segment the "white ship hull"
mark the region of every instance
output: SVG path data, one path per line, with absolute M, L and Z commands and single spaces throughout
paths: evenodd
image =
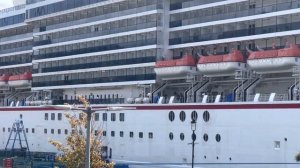
M 192 132 L 190 127 L 191 115 L 192 111 L 196 111 L 198 114 L 196 135 L 197 135 L 195 150 L 195 163 L 201 163 L 196 167 L 237 167 L 286 168 L 294 168 L 298 167 L 294 158 L 297 153 L 300 149 L 300 122 L 299 103 L 286 103 L 277 104 L 207 104 L 203 105 L 195 104 L 179 105 L 137 105 L 137 110 L 130 110 L 119 112 L 108 112 L 108 121 L 102 121 L 102 112 L 100 112 L 100 121 L 96 121 L 96 125 L 103 128 L 107 133 L 104 139 L 104 144 L 112 151 L 107 154 L 112 156 L 112 160 L 125 163 L 132 167 L 163 167 L 190 167 L 186 165 L 191 162 L 191 156 L 192 146 L 190 145 Z M 0 123 L 1 131 L 0 144 L 0 149 L 4 149 L 9 135 L 7 130 L 12 124 L 22 114 L 25 127 L 30 130 L 27 134 L 30 150 L 38 152 L 56 152 L 55 148 L 48 143 L 49 139 L 59 140 L 64 142 L 65 137 L 64 130 L 70 128 L 64 117 L 62 121 L 57 120 L 57 113 L 64 113 L 64 111 L 49 109 L 31 108 L 22 107 L 24 108 L 2 108 L 0 114 Z M 44 120 L 45 113 L 48 113 L 50 118 L 51 113 L 55 113 L 55 120 Z M 208 122 L 205 122 L 203 116 L 204 111 L 208 111 L 210 115 Z M 169 116 L 169 111 L 174 111 L 175 115 L 175 120 L 171 123 Z M 179 114 L 183 110 L 187 116 L 184 121 L 180 121 Z M 119 119 L 119 113 L 125 113 L 125 120 L 123 123 Z M 116 121 L 111 121 L 110 113 L 116 113 Z M 208 140 L 206 143 L 203 138 L 204 134 L 208 134 Z M 215 141 L 218 133 L 221 138 L 220 142 Z M 168 134 L 173 133 L 174 138 L 171 141 Z M 153 139 L 149 139 L 148 134 L 153 132 Z M 119 131 L 124 131 L 124 137 L 120 137 Z M 115 136 L 111 138 L 111 131 L 115 131 Z M 143 132 L 143 138 L 139 138 L 139 132 Z M 184 140 L 179 139 L 182 132 L 184 135 Z M 62 130 L 62 135 L 57 133 L 58 128 Z M 54 134 L 49 133 L 51 129 L 55 129 Z M 133 138 L 129 137 L 130 132 L 134 133 Z M 35 133 L 30 132 L 32 128 L 35 128 Z M 44 129 L 48 129 L 48 133 L 44 134 Z M 7 128 L 4 133 L 2 128 Z

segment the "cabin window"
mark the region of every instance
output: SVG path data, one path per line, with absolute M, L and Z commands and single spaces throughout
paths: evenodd
M 210 118 L 210 115 L 208 111 L 204 111 L 203 116 L 203 120 L 206 122 L 208 122 Z
M 35 133 L 35 129 L 33 127 L 32 129 L 32 133 Z
M 143 138 L 143 132 L 139 132 L 139 138 Z
M 55 120 L 55 113 L 51 113 L 51 120 Z
M 106 131 L 103 131 L 102 134 L 104 136 L 106 136 Z
M 130 138 L 133 138 L 134 134 L 133 132 L 130 132 Z
M 64 132 L 65 134 L 66 136 L 68 134 L 68 130 L 66 128 Z
M 150 131 L 148 135 L 149 139 L 153 139 L 153 133 L 151 132 Z
M 203 139 L 206 143 L 208 140 L 208 134 L 204 134 L 203 137 Z
M 122 131 L 120 131 L 120 137 L 123 137 L 124 136 L 124 132 Z
M 191 114 L 191 119 L 196 121 L 198 117 L 198 115 L 196 111 L 193 111 Z
M 61 129 L 59 129 L 57 130 L 58 134 L 61 134 Z
M 99 113 L 95 113 L 95 114 L 94 118 L 95 116 L 94 120 L 96 121 L 99 121 Z
M 181 132 L 180 137 L 180 139 L 183 141 L 185 137 L 183 132 L 182 134 Z
M 179 115 L 181 121 L 184 122 L 186 117 L 186 115 L 184 111 L 181 111 Z
M 44 129 L 44 134 L 47 134 L 47 129 Z
M 58 120 L 62 120 L 62 113 L 58 113 Z
M 216 134 L 216 141 L 219 142 L 221 141 L 221 137 L 220 134 Z
M 169 119 L 172 123 L 174 121 L 175 117 L 175 113 L 172 111 L 170 111 L 169 114 Z
M 115 135 L 115 131 L 111 131 L 111 136 L 114 137 Z
M 28 127 L 27 129 L 26 127 L 25 132 L 28 133 L 29 131 Z M 8 130 L 10 131 L 10 127 Z
M 54 134 L 54 129 L 51 129 L 51 134 Z
M 102 119 L 103 121 L 107 121 L 107 113 L 103 113 L 102 115 Z
M 125 119 L 125 114 L 123 113 L 118 114 L 120 115 L 119 118 L 120 116 L 120 121 L 123 121 L 124 123 Z
M 45 113 L 45 117 L 44 115 L 45 120 L 48 120 L 48 113 Z
M 111 121 L 116 121 L 116 113 L 111 113 Z
M 3 132 L 5 132 L 5 128 L 3 126 Z
M 172 132 L 168 134 L 170 135 L 169 136 L 170 140 L 173 140 L 174 136 Z

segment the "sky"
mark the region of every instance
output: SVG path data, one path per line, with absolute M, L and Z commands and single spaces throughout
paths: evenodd
M 12 0 L 0 0 L 0 10 L 3 9 L 8 8 L 13 6 L 13 4 Z

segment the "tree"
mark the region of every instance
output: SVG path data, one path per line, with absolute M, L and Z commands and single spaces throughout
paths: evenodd
M 86 135 L 83 133 L 87 126 L 87 115 L 81 111 L 78 116 L 67 113 L 65 115 L 71 127 L 72 131 L 66 138 L 67 144 L 65 145 L 58 141 L 53 140 L 49 140 L 49 144 L 50 143 L 57 148 L 57 150 L 63 153 L 63 155 L 56 158 L 57 160 L 69 168 L 84 168 L 85 157 L 86 139 Z M 103 145 L 101 140 L 102 136 L 102 131 L 97 131 L 93 124 L 91 131 L 92 132 L 90 142 L 91 140 L 91 168 L 113 168 L 115 163 L 108 163 L 103 159 L 101 150 Z M 79 100 L 83 103 L 84 107 L 89 107 L 89 102 L 83 97 L 79 95 Z

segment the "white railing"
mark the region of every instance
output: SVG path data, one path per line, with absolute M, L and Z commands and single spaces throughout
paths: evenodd
M 10 12 L 16 11 L 19 10 L 24 9 L 26 5 L 24 4 L 22 5 L 20 5 L 9 8 L 4 9 L 0 10 L 0 15 L 3 14 Z

